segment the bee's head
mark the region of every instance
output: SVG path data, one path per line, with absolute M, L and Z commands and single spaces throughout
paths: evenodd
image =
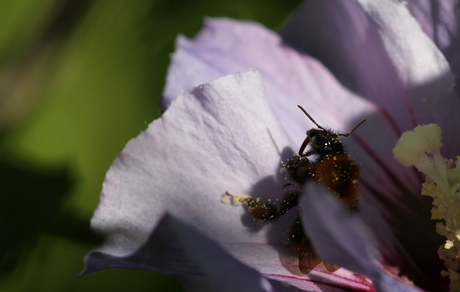
M 324 128 L 320 125 L 299 105 L 298 106 L 318 128 L 314 128 L 307 131 L 307 136 L 301 146 L 299 150 L 299 156 L 307 156 L 312 154 L 316 154 L 320 155 L 325 154 L 331 154 L 343 151 L 343 145 L 339 137 L 340 136 L 348 137 L 351 133 L 355 131 L 360 125 L 366 121 L 366 119 L 364 119 L 360 122 L 353 128 L 347 133 L 341 134 L 332 132 L 332 130 Z M 304 151 L 309 143 L 311 148 L 308 152 L 304 153 Z
M 334 133 L 330 130 L 326 129 L 316 129 L 314 128 L 307 131 L 307 136 L 310 140 L 309 144 L 311 148 L 311 153 L 320 155 L 325 154 L 330 154 L 344 151 L 343 150 L 343 143 L 339 138 L 338 134 Z

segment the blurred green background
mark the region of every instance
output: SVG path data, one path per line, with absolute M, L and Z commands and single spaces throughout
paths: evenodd
M 255 20 L 272 29 L 278 28 L 301 0 L 237 0 L 215 1 L 160 0 L 156 1 L 102 0 L 18 0 L 0 2 L 0 250 L 1 259 L 0 291 L 181 291 L 181 287 L 172 277 L 146 272 L 123 270 L 106 270 L 87 275 L 80 279 L 74 277 L 82 268 L 83 255 L 99 240 L 89 231 L 89 221 L 97 203 L 105 173 L 128 140 L 136 136 L 153 120 L 160 117 L 159 100 L 164 86 L 169 57 L 174 50 L 174 40 L 179 33 L 192 37 L 199 31 L 203 17 L 208 16 Z

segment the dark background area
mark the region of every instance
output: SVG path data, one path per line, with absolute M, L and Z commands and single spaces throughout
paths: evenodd
M 174 49 L 174 40 L 179 33 L 192 38 L 199 30 L 204 17 L 227 17 L 256 21 L 276 30 L 295 8 L 300 0 L 260 0 L 202 1 L 176 0 L 140 1 L 42 0 L 20 0 L 0 2 L 0 259 L 0 291 L 182 291 L 177 282 L 169 276 L 139 271 L 121 270 L 106 270 L 87 275 L 80 279 L 75 276 L 83 267 L 83 255 L 99 240 L 89 231 L 89 221 L 97 204 L 105 173 L 129 139 L 134 138 L 152 121 L 161 115 L 158 104 L 164 86 L 167 68 Z

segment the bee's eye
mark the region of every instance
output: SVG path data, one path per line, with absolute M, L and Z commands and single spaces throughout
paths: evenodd
M 311 140 L 313 144 L 322 147 L 327 147 L 329 143 L 327 139 L 321 136 L 317 135 L 316 135 L 312 137 Z

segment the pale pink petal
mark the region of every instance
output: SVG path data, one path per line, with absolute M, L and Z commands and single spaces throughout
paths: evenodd
M 454 79 L 444 56 L 433 42 L 422 30 L 419 24 L 410 14 L 404 5 L 396 1 L 371 0 L 349 1 L 322 1 L 312 0 L 305 3 L 288 22 L 282 32 L 284 39 L 300 49 L 316 57 L 324 63 L 345 86 L 368 99 L 378 106 L 390 126 L 387 130 L 392 131 L 396 135 L 391 135 L 376 128 L 374 135 L 369 135 L 362 145 L 365 150 L 381 167 L 375 168 L 360 158 L 360 148 L 349 148 L 352 155 L 359 161 L 363 161 L 364 187 L 362 195 L 373 200 L 383 212 L 397 236 L 430 281 L 435 283 L 443 279 L 438 275 L 443 266 L 435 251 L 444 240 L 434 232 L 434 221 L 430 220 L 431 201 L 420 196 L 420 186 L 423 181 L 423 176 L 413 169 L 407 169 L 390 162 L 392 148 L 387 145 L 396 143 L 395 137 L 419 124 L 438 123 L 443 129 L 443 153 L 448 157 L 456 157 L 460 148 L 460 141 L 455 133 L 460 126 L 460 100 L 453 90 Z M 387 140 L 387 144 L 379 148 L 367 143 L 371 140 Z M 364 126 L 358 130 L 360 135 L 365 130 Z
M 407 1 L 406 3 L 407 7 L 411 13 L 417 20 L 420 24 L 423 30 L 435 43 L 444 55 L 446 58 L 456 79 L 455 83 L 460 85 L 460 6 L 458 0 L 444 0 L 440 1 L 434 0 L 417 0 L 415 1 Z M 458 96 L 460 94 L 460 86 L 454 86 Z
M 412 206 L 417 206 L 419 199 L 405 194 L 419 192 L 421 182 L 419 176 L 399 165 L 393 158 L 392 150 L 399 136 L 392 123 L 387 117 L 385 111 L 345 89 L 326 68 L 315 60 L 288 47 L 278 36 L 259 25 L 249 22 L 241 22 L 225 19 L 207 19 L 205 27 L 195 40 L 179 39 L 177 51 L 174 55 L 168 76 L 168 81 L 165 93 L 165 102 L 171 102 L 172 96 L 193 83 L 210 77 L 206 72 L 218 75 L 224 72 L 250 67 L 260 70 L 263 76 L 272 108 L 293 144 L 293 151 L 297 151 L 305 136 L 305 131 L 315 126 L 295 105 L 303 105 L 321 125 L 328 126 L 345 133 L 363 118 L 369 120 L 346 140 L 346 149 L 363 165 L 364 191 L 366 197 L 378 204 L 388 219 L 395 220 L 394 211 L 407 214 L 411 219 L 404 222 L 411 224 L 418 219 Z M 395 261 L 405 257 L 397 256 L 387 260 Z M 401 222 L 390 222 L 400 228 Z M 431 232 L 423 233 L 431 239 Z
M 369 185 L 385 185 L 388 191 L 398 191 L 395 181 L 410 190 L 417 190 L 420 186 L 419 178 L 407 173 L 394 159 L 391 151 L 399 136 L 393 129 L 391 123 L 377 106 L 345 89 L 323 65 L 307 55 L 299 53 L 286 45 L 277 34 L 269 31 L 260 25 L 250 22 L 243 22 L 226 19 L 207 19 L 205 26 L 195 40 L 189 40 L 182 37 L 178 39 L 178 48 L 173 58 L 168 74 L 168 80 L 164 96 L 164 104 L 172 101 L 174 96 L 194 84 L 198 84 L 213 76 L 250 67 L 259 70 L 263 76 L 271 107 L 294 145 L 294 151 L 297 151 L 305 137 L 305 131 L 315 126 L 295 105 L 302 105 L 320 124 L 342 132 L 347 132 L 363 118 L 369 118 L 367 122 L 349 138 L 348 147 L 354 157 L 366 167 L 365 178 Z M 393 177 L 389 177 L 389 169 L 394 169 Z
M 228 191 L 234 194 L 242 193 L 247 195 L 276 198 L 281 192 L 285 180 L 280 174 L 281 160 L 292 155 L 291 147 L 283 131 L 268 105 L 260 74 L 251 71 L 223 77 L 211 83 L 202 85 L 177 98 L 160 119 L 156 120 L 138 137 L 130 141 L 108 171 L 98 207 L 92 220 L 92 228 L 106 237 L 104 244 L 87 255 L 84 273 L 105 268 L 116 267 L 140 269 L 168 273 L 197 273 L 196 264 L 169 253 L 163 253 L 159 260 L 143 253 L 135 254 L 143 247 L 153 253 L 161 248 L 161 236 L 149 243 L 150 236 L 166 213 L 192 226 L 217 243 L 233 257 L 267 277 L 286 282 L 303 289 L 325 285 L 329 287 L 370 287 L 362 283 L 364 278 L 346 270 L 333 274 L 316 271 L 307 276 L 293 275 L 281 261 L 281 254 L 290 253 L 290 249 L 282 244 L 285 240 L 283 233 L 289 227 L 289 220 L 284 220 L 263 228 L 258 222 L 254 221 L 243 206 L 223 203 L 224 193 Z M 122 259 L 135 257 L 130 261 Z

